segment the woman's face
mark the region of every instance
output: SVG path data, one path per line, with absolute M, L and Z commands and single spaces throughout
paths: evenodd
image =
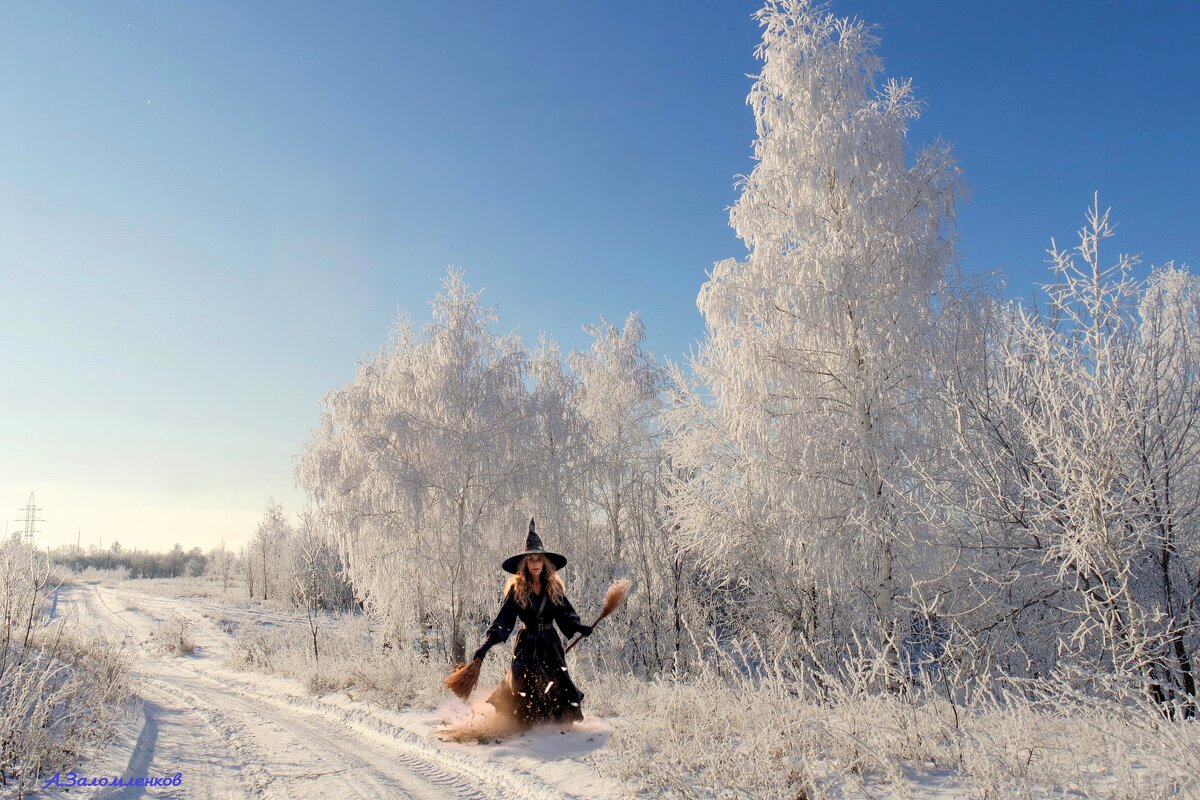
M 536 554 L 527 556 L 527 565 L 530 575 L 535 578 L 540 578 L 543 568 L 543 556 Z

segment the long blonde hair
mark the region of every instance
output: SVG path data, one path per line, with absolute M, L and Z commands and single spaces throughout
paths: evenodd
M 523 608 L 529 608 L 532 586 L 532 576 L 528 569 L 528 563 L 529 555 L 522 558 L 516 572 L 506 582 L 501 596 L 506 596 L 510 590 L 514 591 L 518 604 Z M 548 558 L 543 555 L 542 583 L 548 592 L 550 600 L 555 603 L 560 603 L 565 596 L 565 584 Z

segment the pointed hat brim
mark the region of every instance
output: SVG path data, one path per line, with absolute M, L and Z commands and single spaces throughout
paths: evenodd
M 560 554 L 554 552 L 543 550 L 526 550 L 526 551 L 516 554 L 505 559 L 502 563 L 502 567 L 507 573 L 516 574 L 521 561 L 525 556 L 533 554 L 538 554 L 542 556 L 553 564 L 555 569 L 559 570 L 563 569 L 568 562 L 567 558 Z

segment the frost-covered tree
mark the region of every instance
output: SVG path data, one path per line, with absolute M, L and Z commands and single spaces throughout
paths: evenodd
M 595 562 L 588 574 L 608 580 L 622 574 L 632 577 L 635 587 L 626 618 L 627 658 L 641 666 L 661 670 L 677 643 L 666 612 L 672 601 L 673 583 L 667 579 L 673 554 L 663 531 L 661 507 L 661 427 L 658 419 L 667 373 L 644 348 L 645 326 L 635 312 L 619 328 L 605 321 L 584 328 L 594 339 L 588 351 L 572 353 L 570 363 L 579 381 L 578 412 L 583 421 L 585 457 L 581 463 L 582 493 L 591 526 L 599 535 L 593 540 Z
M 292 532 L 283 506 L 270 498 L 250 543 L 246 562 L 248 594 L 252 597 L 260 590 L 263 601 L 273 597 L 286 597 L 290 589 L 286 576 L 286 563 L 283 555 Z
M 223 590 L 228 590 L 233 575 L 238 561 L 238 556 L 234 552 L 227 548 L 223 539 L 218 547 L 211 549 L 208 555 L 206 573 L 221 580 Z
M 524 506 L 539 520 L 539 527 L 573 555 L 572 562 L 578 564 L 588 550 L 588 530 L 585 506 L 581 499 L 585 488 L 582 464 L 585 455 L 584 422 L 577 409 L 578 378 L 564 362 L 557 344 L 543 337 L 529 361 L 528 376 L 532 381 L 528 408 L 527 433 L 529 437 L 528 474 L 524 482 L 525 494 Z
M 1051 250 L 1057 283 L 1049 286 L 1051 316 L 1022 313 L 1011 348 L 1004 353 L 1011 369 L 1022 371 L 1036 400 L 1013 408 L 1029 442 L 1028 493 L 1032 501 L 1027 518 L 1045 544 L 1045 558 L 1057 568 L 1059 578 L 1072 587 L 1083 612 L 1071 640 L 1079 651 L 1107 663 L 1112 671 L 1144 675 L 1157 700 L 1175 699 L 1176 690 L 1194 694 L 1190 662 L 1195 641 L 1183 588 L 1198 568 L 1196 512 L 1197 424 L 1200 419 L 1200 386 L 1197 382 L 1196 284 L 1173 270 L 1158 273 L 1146 291 L 1131 275 L 1137 259 L 1122 255 L 1108 267 L 1100 257 L 1101 241 L 1113 235 L 1108 213 L 1095 206 L 1074 251 Z
M 311 513 L 304 513 L 286 548 L 286 565 L 289 588 L 288 600 L 296 607 L 313 610 L 344 609 L 351 607 L 354 600 L 352 588 L 346 578 L 345 567 L 335 542 L 320 529 L 320 517 Z
M 55 577 L 47 554 L 38 551 L 15 533 L 0 542 L 0 625 L 4 626 L 0 632 L 0 678 L 2 678 L 15 647 L 26 648 L 40 623 L 42 605 L 53 586 Z
M 323 611 L 327 609 L 346 609 L 354 602 L 351 587 L 345 578 L 344 569 L 337 547 L 318 529 L 319 517 L 309 513 L 303 515 L 288 545 L 288 574 L 290 581 L 289 599 L 293 605 L 304 610 L 308 624 L 314 661 L 320 658 L 319 634 Z
M 1133 449 L 1139 463 L 1138 476 L 1139 498 L 1145 518 L 1142 541 L 1149 573 L 1146 599 L 1157 624 L 1157 650 L 1150 655 L 1151 670 L 1161 699 L 1184 697 L 1186 713 L 1196 715 L 1197 686 L 1195 670 L 1200 649 L 1200 279 L 1170 264 L 1155 270 L 1140 300 L 1138 338 L 1144 352 L 1138 362 L 1136 408 L 1140 411 Z
M 1200 287 L 1193 276 L 1169 266 L 1155 270 L 1144 284 L 1133 277 L 1136 258 L 1121 256 L 1108 266 L 1101 258 L 1101 243 L 1113 235 L 1108 212 L 1096 205 L 1074 250 L 1050 249 L 1056 282 L 1046 286 L 1047 311 L 1011 305 L 993 319 L 979 370 L 950 374 L 939 397 L 948 447 L 939 452 L 940 468 L 925 474 L 961 547 L 956 596 L 942 606 L 979 654 L 1019 653 L 1019 659 L 1003 659 L 1008 670 L 1043 675 L 1064 657 L 1105 673 L 1136 676 L 1154 700 L 1194 714 L 1200 527 Z
M 935 622 L 943 635 L 952 637 L 956 651 L 980 666 L 993 665 L 1006 674 L 1045 674 L 1055 663 L 1054 651 L 1064 592 L 1044 558 L 1044 543 L 1030 526 L 1029 463 L 1032 450 L 1018 409 L 1040 402 L 1029 373 L 1003 355 L 1016 349 L 1021 308 L 987 292 L 979 292 L 946 319 L 938 332 L 943 354 L 927 408 L 925 447 L 908 460 L 922 491 L 914 498 L 925 517 L 931 546 L 945 567 L 935 578 L 917 582 L 912 591 L 924 617 Z
M 594 340 L 588 351 L 572 353 L 570 363 L 579 380 L 578 410 L 586 425 L 586 497 L 592 511 L 599 514 L 607 537 L 607 573 L 612 578 L 626 560 L 626 541 L 653 526 L 655 484 L 659 462 L 657 420 L 666 373 L 643 348 L 645 326 L 636 314 L 631 314 L 621 330 L 606 321 L 584 327 Z
M 428 633 L 443 627 L 449 631 L 448 656 L 463 660 L 469 623 L 479 608 L 495 606 L 493 587 L 483 587 L 479 576 L 493 573 L 500 554 L 511 546 L 526 510 L 513 505 L 523 494 L 531 460 L 529 392 L 524 382 L 528 358 L 519 338 L 492 334 L 495 311 L 480 304 L 480 294 L 470 292 L 461 272 L 451 270 L 432 306 L 433 319 L 417 337 L 406 320 L 397 323 L 383 352 L 360 364 L 355 380 L 327 396 L 320 423 L 298 466 L 298 478 L 328 523 L 338 530 L 351 581 L 370 609 L 387 620 L 396 635 L 413 625 Z
M 920 109 L 909 82 L 887 81 L 877 88 L 882 69 L 874 38 L 862 23 L 836 18 L 805 0 L 777 0 L 757 13 L 765 34 L 756 54 L 765 63 L 748 97 L 756 118 L 755 164 L 731 213 L 731 224 L 750 252 L 745 260 L 718 262 L 697 298 L 708 332 L 691 364 L 693 376 L 676 371 L 667 448 L 677 475 L 669 505 L 676 542 L 732 588 L 758 627 L 784 637 L 866 634 L 876 641 L 892 642 L 905 611 L 899 606 L 921 533 L 918 521 L 906 512 L 904 496 L 912 484 L 903 456 L 921 445 L 920 394 L 932 361 L 930 340 L 954 257 L 952 233 L 960 175 L 947 148 L 938 143 L 912 155 L 906 145 L 907 128 Z

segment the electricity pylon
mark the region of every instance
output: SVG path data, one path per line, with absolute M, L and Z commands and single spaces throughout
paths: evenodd
M 36 506 L 34 493 L 31 492 L 27 505 L 22 509 L 25 513 L 25 516 L 14 521 L 24 522 L 24 528 L 21 537 L 22 542 L 32 546 L 34 541 L 34 537 L 37 532 L 36 527 L 36 523 L 45 521 L 37 516 L 37 512 L 44 510 Z

